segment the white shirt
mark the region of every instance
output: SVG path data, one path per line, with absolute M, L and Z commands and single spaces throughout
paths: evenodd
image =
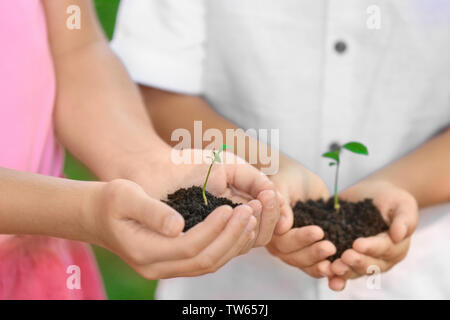
M 216 111 L 243 128 L 280 128 L 280 149 L 321 176 L 328 185 L 332 185 L 333 173 L 320 155 L 333 142 L 362 141 L 369 147 L 370 156 L 363 158 L 343 153 L 340 171 L 340 189 L 345 188 L 417 147 L 450 123 L 450 1 L 440 0 L 188 0 L 122 0 L 112 45 L 135 81 L 143 84 L 177 92 L 202 95 Z M 367 289 L 365 277 L 351 282 L 343 293 L 331 293 L 325 282 L 314 279 L 272 257 L 263 249 L 256 249 L 249 254 L 235 259 L 213 275 L 160 281 L 158 298 L 288 298 L 450 298 L 450 211 L 450 204 L 427 209 L 413 238 L 411 251 L 404 261 L 382 276 L 381 290 Z M 379 21 L 380 29 L 372 29 Z

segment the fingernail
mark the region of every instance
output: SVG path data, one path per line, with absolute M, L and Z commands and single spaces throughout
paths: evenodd
M 180 222 L 181 217 L 180 217 L 176 214 L 171 214 L 170 216 L 166 217 L 164 222 L 163 231 L 164 234 L 169 236 L 172 235 L 173 232 L 176 231 L 177 226 Z
M 342 271 L 341 271 L 337 273 L 337 275 L 342 276 L 346 273 L 346 270 Z
M 254 210 L 253 215 L 254 216 L 258 218 L 261 216 L 262 210 L 262 205 L 258 200 L 258 205 L 256 209 Z
M 228 222 L 232 215 L 233 211 L 231 207 L 230 207 L 226 209 L 225 209 L 222 215 L 223 218 L 225 222 Z
M 249 221 L 251 214 L 252 216 L 253 211 L 250 206 L 244 205 L 243 206 L 244 208 L 240 214 L 240 220 L 243 224 L 247 225 Z
M 358 249 L 360 250 L 356 250 L 362 253 L 365 253 L 367 250 L 367 246 L 364 242 L 363 244 L 359 244 L 359 248 Z
M 258 200 L 251 200 L 247 205 L 252 208 L 252 214 L 257 218 L 259 218 L 261 214 L 262 210 L 262 205 L 260 201 Z
M 360 262 L 360 258 L 358 257 L 354 259 L 350 264 L 351 267 L 353 267 L 357 266 Z
M 271 190 L 268 192 L 270 199 L 267 204 L 267 208 L 269 209 L 273 209 L 275 206 L 276 201 L 275 192 Z
M 249 221 L 247 225 L 245 230 L 247 231 L 245 232 L 249 232 L 253 231 L 256 225 L 257 221 L 255 217 L 254 216 L 250 216 Z

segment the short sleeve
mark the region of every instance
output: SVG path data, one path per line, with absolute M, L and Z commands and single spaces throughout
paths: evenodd
M 204 0 L 121 0 L 114 36 L 111 45 L 113 49 L 122 61 L 135 82 L 145 85 L 176 92 L 196 95 L 202 93 L 202 80 L 204 55 L 205 29 L 205 15 Z

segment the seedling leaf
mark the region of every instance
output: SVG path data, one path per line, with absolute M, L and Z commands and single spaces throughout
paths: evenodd
M 212 160 L 210 165 L 208 171 L 205 181 L 203 185 L 202 194 L 204 201 L 204 203 L 207 207 L 208 203 L 206 195 L 206 187 L 208 180 L 209 176 L 211 172 L 212 167 L 215 162 L 220 163 L 221 163 L 220 152 L 221 152 L 226 149 L 229 148 L 226 144 L 223 144 L 220 150 L 216 152 L 216 151 L 213 150 L 213 153 L 214 157 L 207 157 L 210 158 Z
M 221 160 L 219 152 L 213 152 L 214 154 L 214 160 L 213 160 L 214 162 L 221 163 Z
M 337 162 L 339 162 L 339 152 L 337 151 L 329 151 L 331 152 L 327 152 L 323 154 L 322 153 L 322 157 L 323 157 L 335 160 Z
M 366 146 L 361 143 L 357 142 L 349 142 L 342 146 L 342 148 L 344 148 L 354 153 L 359 154 L 368 155 L 368 151 Z
M 354 142 L 349 142 L 345 144 L 341 147 L 334 151 L 330 151 L 323 154 L 322 156 L 336 161 L 334 162 L 329 162 L 329 166 L 336 166 L 336 170 L 334 186 L 334 207 L 336 211 L 339 211 L 340 206 L 338 196 L 338 181 L 340 161 L 340 154 L 341 148 L 343 148 L 357 154 L 368 155 L 368 151 L 366 146 L 361 143 L 353 141 Z

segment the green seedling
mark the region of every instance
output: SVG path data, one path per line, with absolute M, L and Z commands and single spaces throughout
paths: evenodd
M 357 142 L 349 142 L 341 146 L 340 146 L 335 150 L 324 153 L 322 156 L 323 157 L 334 160 L 328 164 L 331 166 L 336 166 L 335 180 L 334 189 L 334 207 L 337 212 L 340 207 L 337 190 L 338 190 L 338 179 L 340 160 L 340 153 L 342 149 L 346 149 L 352 152 L 357 154 L 368 155 L 368 151 L 366 146 L 361 143 Z
M 203 187 L 202 193 L 204 201 L 205 206 L 209 205 L 208 204 L 207 198 L 206 195 L 206 187 L 213 165 L 215 162 L 220 163 L 221 163 L 220 153 L 224 150 L 228 148 L 228 146 L 224 144 L 223 144 L 220 150 L 218 151 L 213 150 L 213 156 L 215 157 L 209 157 L 212 161 L 209 168 Z

